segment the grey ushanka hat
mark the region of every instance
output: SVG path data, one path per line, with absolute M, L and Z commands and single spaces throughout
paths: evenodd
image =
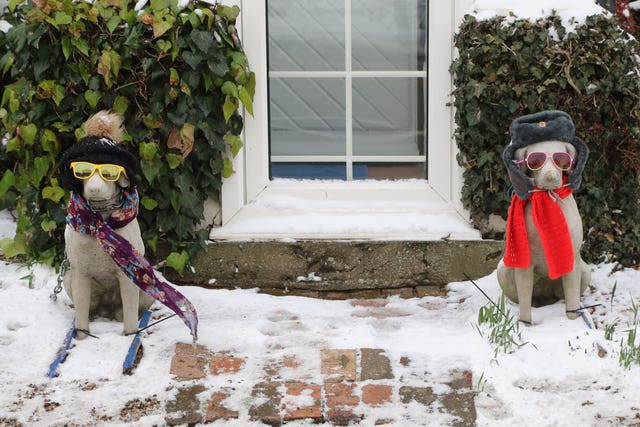
M 511 140 L 503 153 L 503 161 L 507 169 L 509 177 L 516 195 L 521 199 L 527 199 L 534 186 L 533 180 L 521 171 L 520 167 L 513 162 L 516 150 L 537 142 L 548 141 L 562 141 L 572 144 L 576 150 L 573 169 L 568 173 L 568 185 L 574 190 L 579 189 L 581 182 L 581 176 L 588 157 L 589 151 L 585 143 L 575 135 L 575 126 L 570 116 L 563 111 L 549 110 L 523 116 L 514 120 L 509 127 Z

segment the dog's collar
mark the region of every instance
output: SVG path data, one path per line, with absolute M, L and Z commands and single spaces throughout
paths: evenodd
M 136 188 L 126 188 L 121 190 L 119 197 L 121 202 L 111 209 L 105 209 L 95 206 L 95 202 L 91 204 L 80 194 L 72 191 L 66 218 L 67 223 L 80 223 L 81 234 L 91 234 L 88 228 L 91 224 L 84 223 L 83 219 L 87 216 L 83 213 L 89 211 L 99 214 L 108 212 L 110 214 L 105 219 L 109 226 L 115 229 L 122 228 L 134 220 L 137 216 L 139 208 L 139 197 Z M 111 199 L 105 202 L 105 205 L 113 200 Z
M 105 200 L 98 201 L 94 201 L 87 199 L 87 202 L 93 211 L 105 215 L 116 209 L 122 208 L 124 203 L 124 199 L 121 191 L 119 191 L 113 198 Z
M 567 196 L 561 197 L 559 193 L 566 193 L 566 187 L 570 187 L 565 176 L 563 179 L 564 184 L 559 187 L 552 189 L 544 189 L 537 187 L 533 187 L 535 188 L 531 190 L 527 193 L 532 194 L 538 192 L 547 192 L 548 196 L 555 201 L 556 201 Z

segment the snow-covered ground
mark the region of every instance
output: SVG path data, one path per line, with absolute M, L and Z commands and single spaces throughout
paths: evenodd
M 414 371 L 405 370 L 402 377 L 445 376 L 452 368 L 471 369 L 477 394 L 476 405 L 479 426 L 572 426 L 635 425 L 640 421 L 640 366 L 625 370 L 618 364 L 619 344 L 604 339 L 604 326 L 616 324 L 616 342 L 631 319 L 631 300 L 640 300 L 640 272 L 634 270 L 612 271 L 612 265 L 593 266 L 593 285 L 583 298 L 584 305 L 599 304 L 593 315 L 599 330 L 588 330 L 582 320 L 567 321 L 562 302 L 533 310 L 534 325 L 522 329 L 522 339 L 531 343 L 510 354 L 500 354 L 495 360 L 492 347 L 475 329 L 479 308 L 488 302 L 469 282 L 449 284 L 446 298 L 431 297 L 408 299 L 389 297 L 386 309 L 398 311 L 402 316 L 379 318 L 362 315 L 363 309 L 344 301 L 331 301 L 294 297 L 275 297 L 248 290 L 210 290 L 194 287 L 179 288 L 198 308 L 200 319 L 200 343 L 216 352 L 228 350 L 247 360 L 226 406 L 241 411 L 240 419 L 224 425 L 251 426 L 246 409 L 252 385 L 261 379 L 266 361 L 292 354 L 305 364 L 317 365 L 320 350 L 330 348 L 383 348 L 391 360 L 410 357 Z M 57 280 L 53 269 L 38 265 L 28 268 L 0 261 L 0 390 L 0 426 L 16 421 L 26 426 L 79 425 L 164 425 L 164 404 L 176 396 L 177 386 L 169 371 L 176 343 L 191 341 L 188 331 L 177 317 L 155 326 L 144 334 L 145 355 L 133 376 L 121 374 L 121 364 L 131 339 L 121 335 L 121 323 L 104 320 L 92 321 L 92 332 L 100 337 L 78 342 L 61 368 L 59 378 L 47 379 L 46 370 L 72 321 L 73 313 L 64 291 L 56 303 L 48 298 Z M 397 425 L 446 425 L 445 418 L 425 418 L 423 407 L 410 408 L 396 400 L 384 409 L 390 413 L 409 413 L 409 417 Z M 155 397 L 160 404 L 135 423 L 119 415 L 128 402 Z M 495 302 L 500 294 L 494 273 L 476 282 Z M 0 215 L 0 230 L 11 230 L 11 216 Z M 154 317 L 170 313 L 166 308 L 158 307 Z M 297 319 L 296 325 L 275 319 Z M 617 284 L 613 301 L 610 291 Z M 321 377 L 309 379 L 321 383 Z
M 200 343 L 214 351 L 228 350 L 247 359 L 235 392 L 226 405 L 233 410 L 246 407 L 252 385 L 262 377 L 265 362 L 281 355 L 293 355 L 310 365 L 317 364 L 319 351 L 328 348 L 383 348 L 392 361 L 408 355 L 416 368 L 404 375 L 443 377 L 453 368 L 471 369 L 477 391 L 476 404 L 479 426 L 567 426 L 638 425 L 640 421 L 640 366 L 625 370 L 619 365 L 620 341 L 633 317 L 631 304 L 640 300 L 640 272 L 633 270 L 612 271 L 613 265 L 594 265 L 592 286 L 583 297 L 584 305 L 600 304 L 592 313 L 599 330 L 588 330 L 582 320 L 567 321 L 562 302 L 533 310 L 534 325 L 522 329 L 522 339 L 530 343 L 511 354 L 501 354 L 495 359 L 492 347 L 475 329 L 479 309 L 488 302 L 469 282 L 450 283 L 446 298 L 431 297 L 408 299 L 389 297 L 387 307 L 403 316 L 380 318 L 360 315 L 363 309 L 344 301 L 331 301 L 294 297 L 275 297 L 248 290 L 209 290 L 193 287 L 179 288 L 198 308 L 200 319 Z M 93 321 L 91 329 L 100 339 L 87 339 L 76 344 L 57 378 L 47 379 L 46 371 L 74 316 L 68 298 L 62 293 L 56 303 L 48 298 L 56 282 L 56 272 L 45 266 L 24 267 L 0 260 L 0 425 L 50 426 L 75 425 L 164 425 L 164 409 L 161 405 L 133 423 L 120 415 L 123 408 L 131 401 L 155 396 L 158 402 L 168 402 L 178 393 L 169 368 L 176 343 L 190 341 L 189 333 L 178 318 L 161 323 L 144 333 L 145 354 L 134 375 L 121 375 L 121 363 L 131 338 L 122 337 L 120 323 L 103 320 Z M 575 10 L 582 10 L 585 15 L 603 11 L 590 0 L 538 1 L 520 0 L 508 3 L 518 16 L 534 19 L 556 10 L 563 16 L 575 16 Z M 504 12 L 505 0 L 477 0 L 472 8 L 482 20 Z M 420 407 L 399 425 L 445 425 L 445 419 L 432 416 L 426 421 Z M 494 273 L 476 282 L 495 302 L 500 294 Z M 16 232 L 10 215 L 0 211 L 0 240 Z M 606 326 L 616 326 L 613 342 L 606 340 L 603 334 Z M 224 425 L 251 426 L 245 410 L 238 421 Z M 392 413 L 408 410 L 396 401 L 384 409 Z M 170 314 L 167 309 L 157 306 L 154 317 Z M 290 322 L 276 320 L 297 318 L 298 327 L 292 328 Z

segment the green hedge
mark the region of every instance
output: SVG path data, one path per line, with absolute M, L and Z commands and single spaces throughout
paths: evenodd
M 128 134 L 125 143 L 141 160 L 141 175 L 137 180 L 142 204 L 139 218 L 147 248 L 154 251 L 161 241 L 172 249 L 167 264 L 181 272 L 207 237 L 207 230 L 196 231 L 195 225 L 203 218 L 203 202 L 210 197 L 218 200 L 222 177 L 233 173 L 231 159 L 241 147 L 240 132 L 244 126 L 239 111 L 241 102 L 251 114 L 255 82 L 236 32 L 235 23 L 240 8 L 191 1 L 181 10 L 174 0 L 152 0 L 139 11 L 134 10 L 135 0 L 95 0 L 91 2 L 68 0 L 12 1 L 4 18 L 14 25 L 8 33 L 0 33 L 0 77 L 3 89 L 0 104 L 0 135 L 9 135 L 0 148 L 0 208 L 15 208 L 19 216 L 16 240 L 1 242 L 6 256 L 24 255 L 27 260 L 55 264 L 61 260 L 65 212 L 68 195 L 61 189 L 55 168 L 60 154 L 83 135 L 79 127 L 92 114 L 101 109 L 111 109 L 124 115 Z
M 509 142 L 508 128 L 511 121 L 522 115 L 548 109 L 564 110 L 572 116 L 578 134 L 590 148 L 591 154 L 583 175 L 583 185 L 575 195 L 582 216 L 585 233 L 583 255 L 588 262 L 614 261 L 626 266 L 637 266 L 640 262 L 640 189 L 638 183 L 640 164 L 640 79 L 638 71 L 637 42 L 621 30 L 615 19 L 598 16 L 589 17 L 586 21 L 569 32 L 556 15 L 534 22 L 501 16 L 481 22 L 467 15 L 454 38 L 460 57 L 454 61 L 451 70 L 454 75 L 457 132 L 455 136 L 460 152 L 458 160 L 464 169 L 463 202 L 476 224 L 484 224 L 491 213 L 505 218 L 510 198 L 508 191 L 509 183 L 500 155 Z M 485 229 L 485 237 L 502 237 Z

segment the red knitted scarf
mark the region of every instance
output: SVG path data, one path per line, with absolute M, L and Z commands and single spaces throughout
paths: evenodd
M 573 246 L 565 217 L 554 195 L 563 200 L 572 193 L 571 187 L 562 187 L 552 191 L 546 191 L 536 188 L 528 199 L 523 200 L 514 195 L 509 208 L 506 230 L 506 246 L 504 260 L 505 266 L 513 268 L 528 268 L 530 264 L 530 255 L 524 211 L 526 205 L 530 200 L 532 209 L 533 222 L 540 236 L 548 268 L 548 275 L 550 279 L 556 279 L 573 270 L 574 264 L 574 257 Z

